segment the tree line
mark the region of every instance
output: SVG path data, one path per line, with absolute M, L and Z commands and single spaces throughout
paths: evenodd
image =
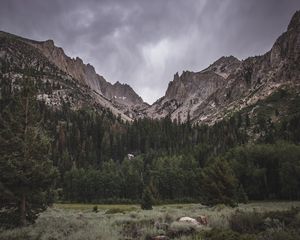
M 172 122 L 168 117 L 162 120 L 140 119 L 127 123 L 116 117 L 107 109 L 96 111 L 92 109 L 71 110 L 66 102 L 60 110 L 51 109 L 35 98 L 42 87 L 29 78 L 23 79 L 16 88 L 9 79 L 1 78 L 0 152 L 0 171 L 1 207 L 0 222 L 10 216 L 20 216 L 16 222 L 34 221 L 38 214 L 58 196 L 60 201 L 83 202 L 139 202 L 146 195 L 158 203 L 172 201 L 193 201 L 209 204 L 223 203 L 234 205 L 238 202 L 249 200 L 284 199 L 299 200 L 300 178 L 299 122 L 300 114 L 294 110 L 299 108 L 297 101 L 292 103 L 293 113 L 275 123 L 263 112 L 255 119 L 250 119 L 247 112 L 238 112 L 212 126 L 194 125 L 189 121 L 182 123 Z M 256 134 L 256 141 L 249 144 L 249 129 Z M 135 156 L 128 159 L 128 153 Z
M 244 202 L 249 199 L 254 200 L 300 200 L 300 146 L 285 142 L 279 142 L 275 144 L 267 144 L 245 145 L 231 149 L 221 157 L 212 158 L 202 167 L 192 154 L 188 155 L 141 155 L 132 159 L 125 158 L 124 162 L 107 161 L 99 170 L 91 169 L 80 169 L 74 168 L 66 173 L 63 180 L 64 186 L 65 200 L 77 202 L 139 202 L 145 188 L 149 188 L 153 197 L 157 202 L 184 201 L 202 202 L 210 205 L 218 203 L 226 203 L 232 205 L 239 202 Z

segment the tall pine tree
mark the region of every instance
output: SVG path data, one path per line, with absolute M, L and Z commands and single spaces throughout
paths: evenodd
M 11 224 L 18 225 L 16 224 L 25 225 L 29 222 L 33 222 L 39 212 L 45 209 L 47 202 L 47 197 L 50 187 L 53 185 L 57 172 L 49 158 L 49 154 L 50 140 L 43 127 L 43 117 L 39 110 L 39 104 L 37 97 L 36 89 L 33 82 L 26 78 L 21 82 L 11 95 L 10 99 L 5 99 L 5 103 L 1 97 L 0 134 L 0 185 L 3 190 L 0 195 L 1 205 L 1 214 L 8 216 L 13 214 L 17 217 Z

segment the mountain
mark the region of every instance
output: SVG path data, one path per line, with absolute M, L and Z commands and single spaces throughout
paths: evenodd
M 173 80 L 169 84 L 165 95 L 144 111 L 145 115 L 151 118 L 158 119 L 168 116 L 173 120 L 183 122 L 189 119 L 195 123 L 205 123 L 212 124 L 225 118 L 240 110 L 250 106 L 254 109 L 258 101 L 262 101 L 280 89 L 286 88 L 295 89 L 299 89 L 300 81 L 300 11 L 297 11 L 293 16 L 286 32 L 281 35 L 276 41 L 270 51 L 261 56 L 251 57 L 241 61 L 232 56 L 221 58 L 204 70 L 197 72 L 184 71 L 180 76 L 176 73 Z
M 232 56 L 222 57 L 205 69 L 198 72 L 184 71 L 180 76 L 177 72 L 168 86 L 165 95 L 150 106 L 144 102 L 129 85 L 117 82 L 113 84 L 109 83 L 101 76 L 97 74 L 93 66 L 86 64 L 79 58 L 74 59 L 67 56 L 62 49 L 56 46 L 52 40 L 42 41 L 41 42 L 27 39 L 0 31 L 0 68 L 3 77 L 9 79 L 13 82 L 26 76 L 33 78 L 42 85 L 39 98 L 44 100 L 49 106 L 60 107 L 65 103 L 70 104 L 71 108 L 78 109 L 85 107 L 93 107 L 101 110 L 108 108 L 116 115 L 127 121 L 143 117 L 157 119 L 168 117 L 177 122 L 184 122 L 188 120 L 195 124 L 202 123 L 211 125 L 231 116 L 236 112 L 248 109 L 250 117 L 257 107 L 258 103 L 265 100 L 273 94 L 283 89 L 293 92 L 292 96 L 297 96 L 300 83 L 300 12 L 296 11 L 286 31 L 276 41 L 270 51 L 260 56 L 250 57 L 242 61 Z
M 48 40 L 44 42 L 38 42 L 29 40 L 28 43 L 41 50 L 42 53 L 53 63 L 60 69 L 70 75 L 75 79 L 85 84 L 95 91 L 109 99 L 123 99 L 126 101 L 117 101 L 118 103 L 127 105 L 131 105 L 144 104 L 142 98 L 136 94 L 132 88 L 126 84 L 120 84 L 119 82 L 112 84 L 108 82 L 101 76 L 97 74 L 93 66 L 89 64 L 84 64 L 82 60 L 78 57 L 75 59 L 70 58 L 64 53 L 63 49 L 55 46 L 53 40 Z
M 81 108 L 82 102 L 85 102 L 85 105 L 90 106 L 96 105 L 103 108 L 108 108 L 116 115 L 121 115 L 122 119 L 130 121 L 135 117 L 137 109 L 144 108 L 148 106 L 134 91 L 129 85 L 118 83 L 112 84 L 108 82 L 101 76 L 97 74 L 93 66 L 89 64 L 84 64 L 80 58 L 73 59 L 69 57 L 64 53 L 63 49 L 55 46 L 53 41 L 49 40 L 40 42 L 20 37 L 4 32 L 0 32 L 0 57 L 2 69 L 2 74 L 12 79 L 17 78 L 21 78 L 26 75 L 24 71 L 31 70 L 35 72 L 35 76 L 31 76 L 37 81 L 41 78 L 43 83 L 49 83 L 53 88 L 51 94 L 41 93 L 43 98 L 48 104 L 56 107 L 62 105 L 62 101 L 73 99 L 72 104 L 73 108 Z M 55 89 L 56 84 L 60 84 L 60 89 Z M 78 94 L 82 94 L 82 98 L 76 99 Z M 5 65 L 9 69 L 4 69 Z M 64 100 L 60 97 L 63 96 Z
M 146 115 L 152 118 L 163 118 L 170 115 L 173 120 L 178 120 L 179 122 L 183 122 L 187 120 L 188 116 L 193 116 L 195 112 L 199 109 L 202 103 L 210 96 L 219 89 L 224 87 L 226 84 L 228 76 L 237 70 L 241 64 L 241 62 L 233 56 L 221 58 L 206 69 L 200 72 L 193 73 L 195 72 L 184 71 L 180 76 L 176 73 L 172 82 L 170 82 L 167 90 L 165 96 L 154 103 L 151 107 L 146 110 Z

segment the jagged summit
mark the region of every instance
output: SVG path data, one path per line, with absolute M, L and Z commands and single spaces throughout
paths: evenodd
M 75 60 L 67 56 L 62 49 L 55 46 L 53 40 L 46 40 L 48 41 L 38 43 L 33 45 L 38 48 L 57 66 L 64 71 L 68 73 L 76 79 L 83 83 L 87 84 L 90 88 L 96 91 L 100 94 L 103 94 L 106 98 L 111 99 L 115 97 L 119 98 L 128 99 L 124 103 L 125 105 L 144 104 L 142 98 L 136 94 L 132 88 L 128 89 L 125 85 L 120 84 L 117 89 L 115 86 L 108 82 L 101 76 L 97 74 L 94 67 L 90 64 L 84 64 L 82 59 L 77 56 Z M 124 102 L 119 101 L 119 105 Z M 126 88 L 124 90 L 121 88 Z
M 184 122 L 189 116 L 194 123 L 207 123 L 212 124 L 230 115 L 234 112 L 242 109 L 248 106 L 254 106 L 260 100 L 264 99 L 278 89 L 292 84 L 294 88 L 299 88 L 300 80 L 300 13 L 298 10 L 292 18 L 287 31 L 278 38 L 270 51 L 261 56 L 253 57 L 241 61 L 233 56 L 222 57 L 216 61 L 207 68 L 199 72 L 195 72 L 185 71 L 180 75 L 176 73 L 173 80 L 169 83 L 166 94 L 145 111 L 146 115 L 152 118 L 160 118 L 168 116 L 177 121 Z
M 215 73 L 221 76 L 226 79 L 228 78 L 228 76 L 238 69 L 239 65 L 240 67 L 241 62 L 240 60 L 233 56 L 227 56 L 229 57 L 223 56 L 217 60 L 207 68 L 201 71 L 202 72 L 206 72 L 210 71 Z
M 125 84 L 114 85 L 108 82 L 101 76 L 97 74 L 94 67 L 90 64 L 84 64 L 83 60 L 79 57 L 73 58 L 68 57 L 62 48 L 55 46 L 54 40 L 39 41 L 31 40 L 1 31 L 0 34 L 1 54 L 0 58 L 1 62 L 10 62 L 10 59 L 15 59 L 16 70 L 11 70 L 11 74 L 19 74 L 17 69 L 32 68 L 41 74 L 45 68 L 53 69 L 54 66 L 61 71 L 60 75 L 64 75 L 64 79 L 70 78 L 75 92 L 83 91 L 96 100 L 97 104 L 96 105 L 111 109 L 114 114 L 124 116 L 123 120 L 129 120 L 135 117 L 135 109 L 148 106 L 143 102 L 142 98 L 136 94 L 132 88 Z M 62 100 L 59 97 L 59 91 L 57 91 L 58 96 L 50 95 L 52 96 L 47 96 L 48 103 L 57 106 L 61 105 Z M 57 79 L 53 79 L 53 77 L 46 77 L 49 78 L 46 82 L 50 82 L 54 85 L 58 84 L 62 86 L 62 80 Z M 83 105 L 78 100 L 78 104 L 75 103 L 76 99 L 74 97 L 73 108 L 79 108 Z M 63 90 L 64 94 L 70 94 Z M 68 95 L 66 98 L 71 99 Z M 43 63 L 39 62 L 43 59 Z M 75 96 L 74 92 L 72 95 Z
M 295 12 L 288 26 L 288 30 L 298 29 L 299 31 L 300 25 L 300 10 L 299 10 Z
M 188 117 L 195 123 L 205 123 L 212 124 L 242 109 L 250 106 L 254 107 L 257 102 L 266 98 L 279 89 L 288 86 L 298 90 L 300 83 L 300 10 L 293 15 L 286 31 L 276 40 L 271 50 L 263 55 L 254 57 L 250 57 L 242 61 L 233 56 L 225 56 L 220 58 L 205 69 L 198 72 L 184 71 L 180 74 L 175 73 L 173 79 L 168 85 L 165 95 L 150 106 L 143 101 L 128 84 L 123 84 L 119 82 L 112 84 L 96 73 L 95 68 L 90 64 L 86 64 L 78 57 L 74 59 L 67 56 L 62 48 L 57 47 L 52 40 L 42 41 L 36 41 L 20 37 L 0 31 L 0 40 L 1 48 L 0 60 L 5 62 L 9 59 L 15 59 L 14 65 L 21 70 L 25 66 L 32 64 L 37 72 L 43 72 L 45 68 L 54 69 L 55 75 L 63 75 L 64 80 L 72 82 L 72 87 L 85 93 L 103 107 L 109 107 L 117 115 L 121 113 L 129 119 L 148 117 L 158 119 L 168 116 L 173 120 L 184 122 Z M 61 81 L 52 77 L 47 80 L 53 82 Z
M 49 47 L 53 47 L 54 48 L 55 47 L 54 42 L 52 39 L 49 39 L 44 42 L 46 46 L 47 44 Z
M 44 41 L 37 41 L 25 38 L 9 33 L 0 30 L 0 34 L 24 41 L 24 42 L 28 43 L 42 51 L 45 56 L 60 69 L 70 75 L 81 83 L 85 84 L 95 91 L 101 94 L 110 99 L 114 96 L 120 97 L 125 97 L 131 101 L 130 104 L 145 104 L 140 96 L 137 95 L 131 87 L 129 89 L 127 84 L 119 84 L 118 90 L 122 91 L 123 86 L 125 88 L 121 96 L 119 93 L 114 87 L 114 85 L 106 81 L 101 75 L 97 74 L 94 67 L 88 63 L 86 65 L 80 57 L 72 58 L 67 56 L 64 51 L 61 47 L 57 47 L 52 39 Z M 123 96 L 124 93 L 130 94 L 127 96 Z

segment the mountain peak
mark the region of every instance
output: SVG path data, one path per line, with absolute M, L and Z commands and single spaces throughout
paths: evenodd
M 55 42 L 51 39 L 47 40 L 43 43 L 46 45 L 53 47 L 55 46 L 54 43 Z
M 114 83 L 114 86 L 120 86 L 124 84 L 122 84 L 118 81 Z
M 240 66 L 241 62 L 240 60 L 235 57 L 231 55 L 232 56 L 224 56 L 220 58 L 217 60 L 207 68 L 202 71 L 203 73 L 206 72 L 213 72 L 226 79 L 227 79 L 230 74 L 231 74 Z
M 231 55 L 229 56 L 223 56 L 217 60 L 212 64 L 210 66 L 228 65 L 231 64 L 240 63 L 240 60 L 237 58 Z
M 299 29 L 300 27 L 300 10 L 299 10 L 295 12 L 288 26 L 288 30 L 297 29 Z
M 75 61 L 80 64 L 84 64 L 82 59 L 78 57 L 76 57 Z

